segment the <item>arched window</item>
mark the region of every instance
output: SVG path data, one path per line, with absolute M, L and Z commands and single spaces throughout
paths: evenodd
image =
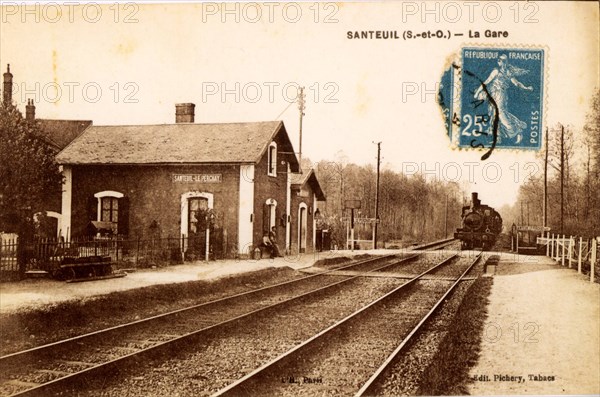
M 213 209 L 214 197 L 212 193 L 192 191 L 181 195 L 181 234 L 186 236 L 197 233 L 202 230 L 204 230 L 203 224 L 204 220 L 204 216 L 208 210 Z
M 109 222 L 114 223 L 119 223 L 119 199 L 125 197 L 122 193 L 114 191 L 102 191 L 93 195 L 98 199 L 97 221 Z
M 204 197 L 192 197 L 188 199 L 188 235 L 192 235 L 197 234 L 202 231 L 206 228 L 206 216 L 208 209 L 208 199 Z
M 104 223 L 94 225 L 98 233 L 102 233 L 108 230 L 113 234 L 127 235 L 129 224 L 129 207 L 128 200 L 122 193 L 114 191 L 103 191 L 95 194 L 91 200 L 96 200 L 95 207 L 90 201 L 90 220 Z
M 277 175 L 277 146 L 276 142 L 271 142 L 268 149 L 268 175 L 276 177 Z
M 34 214 L 34 220 L 36 225 L 39 229 L 38 232 L 41 236 L 48 237 L 56 237 L 60 235 L 60 230 L 62 215 L 59 213 L 52 211 L 45 211 L 43 212 L 38 212 Z M 44 219 L 44 222 L 41 220 Z
M 307 206 L 305 203 L 301 202 L 298 209 L 298 253 L 305 253 L 307 245 L 307 230 L 308 232 L 307 225 Z
M 276 217 L 277 211 L 277 201 L 271 198 L 265 201 L 263 216 L 264 216 L 263 221 L 263 232 L 269 232 L 273 226 L 277 226 L 277 221 Z

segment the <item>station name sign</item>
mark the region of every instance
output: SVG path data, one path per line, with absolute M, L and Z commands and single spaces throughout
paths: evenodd
M 222 183 L 222 174 L 172 174 L 172 181 L 175 183 Z

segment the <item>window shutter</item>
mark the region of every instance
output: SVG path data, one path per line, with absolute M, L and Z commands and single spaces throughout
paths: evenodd
M 118 218 L 117 233 L 120 235 L 129 235 L 129 198 L 125 196 L 119 199 L 119 209 Z
M 269 232 L 270 216 L 270 206 L 265 203 L 264 205 L 263 203 L 263 232 Z
M 97 198 L 92 195 L 88 197 L 87 206 L 88 217 L 88 221 L 97 221 L 98 219 L 98 198 Z

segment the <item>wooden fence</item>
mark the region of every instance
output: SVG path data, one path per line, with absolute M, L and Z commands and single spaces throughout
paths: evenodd
M 598 269 L 600 256 L 597 254 L 600 247 L 600 236 L 586 240 L 582 237 L 561 235 L 549 233 L 545 236 L 537 238 L 537 243 L 546 246 L 546 256 L 550 257 L 558 262 L 563 266 L 567 266 L 570 268 L 577 266 L 578 273 L 582 273 L 589 268 L 589 274 L 590 282 L 594 282 L 597 275 L 599 275 Z
M 5 281 L 23 278 L 29 271 L 40 270 L 52 273 L 58 268 L 65 257 L 75 257 L 98 256 L 110 257 L 112 261 L 116 262 L 118 268 L 160 266 L 181 263 L 186 260 L 223 259 L 225 253 L 218 249 L 221 245 L 215 244 L 207 245 L 205 235 L 194 237 L 183 236 L 179 238 L 171 238 L 125 239 L 120 237 L 112 238 L 88 238 L 76 239 L 68 242 L 48 239 L 38 239 L 31 243 L 19 244 L 17 237 L 11 238 L 3 238 L 0 243 L 0 281 Z

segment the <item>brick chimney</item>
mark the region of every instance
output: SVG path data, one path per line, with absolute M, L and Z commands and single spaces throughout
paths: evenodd
M 181 103 L 176 105 L 176 123 L 194 123 L 195 113 L 195 104 L 191 103 Z
M 28 99 L 28 102 L 26 106 L 26 120 L 34 121 L 35 119 L 35 107 L 33 99 Z
M 7 64 L 7 72 L 3 74 L 4 81 L 3 86 L 3 104 L 8 105 L 12 103 L 12 98 L 13 80 L 13 76 L 10 72 L 10 66 L 11 65 Z

